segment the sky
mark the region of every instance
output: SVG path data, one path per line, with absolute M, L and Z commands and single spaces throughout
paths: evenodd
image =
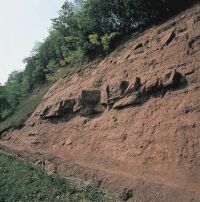
M 13 71 L 18 70 L 23 70 L 24 68 L 23 59 L 29 56 L 34 46 L 35 42 L 41 41 L 48 36 L 48 31 L 51 25 L 51 19 L 58 16 L 58 12 L 65 0 L 0 0 L 0 83 L 4 84 L 7 79 L 9 74 Z

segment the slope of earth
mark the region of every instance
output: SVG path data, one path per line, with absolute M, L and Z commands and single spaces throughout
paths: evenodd
M 31 161 L 44 165 L 49 172 L 59 173 L 64 176 L 71 176 L 93 181 L 113 193 L 120 193 L 123 200 L 138 201 L 200 201 L 200 79 L 200 5 L 198 4 L 160 26 L 149 29 L 136 38 L 128 41 L 113 52 L 98 65 L 93 65 L 78 73 L 60 80 L 50 89 L 40 104 L 22 129 L 8 132 L 1 135 L 0 144 L 2 149 L 18 154 Z

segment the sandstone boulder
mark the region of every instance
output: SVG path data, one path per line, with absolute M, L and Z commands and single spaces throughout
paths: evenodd
M 122 80 L 122 81 L 116 84 L 114 84 L 107 86 L 106 92 L 107 94 L 108 99 L 107 100 L 107 105 L 110 106 L 111 106 L 120 99 L 125 96 L 124 94 L 126 91 L 129 85 L 129 82 L 125 80 Z
M 120 91 L 120 95 L 123 95 L 124 93 L 127 89 L 129 85 L 129 82 L 125 80 L 122 80 L 120 83 L 119 89 Z
M 137 92 L 133 94 L 125 97 L 121 99 L 114 104 L 113 109 L 121 109 L 125 107 L 136 105 L 139 105 L 143 103 L 147 100 L 147 96 L 141 94 Z
M 157 91 L 159 87 L 159 78 L 155 77 L 151 79 L 146 83 L 145 88 L 146 93 L 153 93 Z
M 101 104 L 101 91 L 99 90 L 83 90 L 80 95 L 78 101 L 80 113 L 83 116 L 88 116 L 94 114 L 102 113 L 104 110 L 103 106 Z
M 119 86 L 119 84 L 111 84 L 113 85 L 109 85 L 107 88 L 108 98 L 111 99 L 115 99 L 120 97 L 121 93 Z
M 167 32 L 162 36 L 161 41 L 161 49 L 165 47 L 166 46 L 167 46 L 175 39 L 176 35 L 175 31 L 170 31 L 168 32 Z
M 106 86 L 101 92 L 101 105 L 105 106 L 106 107 L 108 102 L 109 88 L 109 86 Z
M 141 86 L 141 79 L 138 77 L 136 77 L 129 85 L 125 92 L 124 91 L 124 95 L 128 95 L 134 92 L 138 91 Z
M 173 88 L 178 87 L 182 84 L 188 83 L 187 82 L 184 76 L 175 70 L 171 70 L 169 71 L 168 71 L 163 75 L 161 81 L 162 79 L 162 86 L 166 88 L 175 87 Z
M 54 104 L 46 106 L 42 112 L 41 111 L 40 117 L 44 119 L 54 118 L 59 117 L 57 118 L 61 117 L 66 116 L 70 114 L 72 114 L 74 105 L 75 104 L 75 100 L 73 99 L 65 99 L 67 100 L 62 100 Z
M 95 105 L 99 103 L 101 98 L 101 91 L 99 90 L 82 90 L 81 95 L 79 97 L 79 101 L 80 105 L 84 106 L 87 105 Z
M 125 91 L 125 87 L 127 87 L 127 83 L 126 85 L 125 81 L 121 81 L 120 83 L 109 85 L 107 88 L 107 93 L 108 97 L 107 104 L 109 106 L 115 105 L 113 104 L 118 101 L 121 97 L 122 93 Z

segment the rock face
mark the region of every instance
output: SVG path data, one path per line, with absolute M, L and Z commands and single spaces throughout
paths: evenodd
M 79 101 L 80 105 L 85 106 L 94 106 L 98 104 L 99 104 L 101 97 L 101 91 L 99 90 L 83 90 L 81 93 L 80 98 L 79 96 Z
M 144 201 L 163 202 L 174 201 L 179 202 L 200 201 L 200 101 L 200 4 L 184 12 L 160 26 L 153 27 L 136 38 L 129 40 L 114 51 L 98 64 L 94 63 L 88 64 L 83 71 L 58 81 L 49 90 L 38 107 L 28 120 L 22 129 L 4 133 L 0 141 L 0 146 L 5 150 L 16 153 L 25 158 L 41 162 L 48 162 L 49 156 L 53 157 L 47 169 L 65 176 L 79 177 L 96 182 L 113 193 L 120 194 L 124 188 L 121 199 L 131 201 Z
M 182 84 L 183 85 L 187 83 L 187 82 L 184 76 L 180 73 L 175 70 L 171 70 L 173 71 L 169 71 L 165 73 L 164 74 L 162 77 L 162 81 L 161 79 L 162 85 L 163 87 L 168 88 L 172 87 L 175 88 L 179 87 Z
M 125 107 L 137 105 L 139 105 L 143 103 L 147 100 L 147 96 L 143 96 L 142 94 L 138 93 L 134 93 L 134 94 L 127 96 L 121 99 L 114 104 L 113 109 L 121 109 Z
M 82 116 L 86 116 L 94 114 L 102 113 L 104 110 L 100 103 L 101 101 L 101 91 L 99 90 L 83 90 L 81 93 L 81 94 L 78 99 L 78 104 L 80 112 L 80 113 Z
M 160 91 L 165 92 L 173 88 L 174 90 L 179 87 L 187 84 L 186 78 L 180 73 L 175 70 L 171 70 L 164 73 L 162 78 L 154 77 L 149 80 L 146 84 L 142 85 L 141 83 L 141 79 L 137 76 L 129 85 L 129 81 L 125 80 L 120 81 L 118 84 L 114 85 L 107 86 L 107 88 L 103 90 L 103 92 L 97 89 L 91 90 L 82 90 L 78 98 L 79 99 L 72 98 L 74 99 L 66 99 L 52 105 L 44 107 L 44 110 L 40 113 L 41 118 L 46 119 L 59 117 L 66 116 L 70 114 L 76 115 L 77 113 L 82 116 L 88 116 L 105 112 L 105 108 L 112 109 L 121 109 L 125 107 L 140 105 L 147 101 L 150 95 L 154 94 Z
M 69 115 L 70 114 L 72 114 L 74 105 L 75 104 L 75 100 L 73 99 L 65 99 L 67 100 L 63 100 L 56 103 L 52 105 L 45 106 L 44 108 L 45 109 L 41 111 L 40 116 L 43 119 L 56 118 L 56 117 L 58 118 Z
M 128 95 L 135 92 L 136 91 L 141 87 L 141 79 L 138 77 L 137 77 L 131 82 L 130 83 L 126 90 L 125 89 L 124 95 Z
M 166 32 L 162 38 L 161 41 L 161 49 L 162 49 L 166 46 L 167 46 L 175 39 L 176 35 L 176 34 L 174 30 L 172 31 Z
M 161 78 L 156 77 L 152 77 L 147 83 L 143 85 L 141 84 L 141 80 L 138 76 L 133 82 L 129 83 L 130 82 L 126 81 L 126 86 L 118 97 L 116 95 L 115 99 L 111 98 L 109 99 L 108 97 L 108 101 L 107 103 L 111 105 L 112 102 L 113 109 L 121 109 L 125 107 L 140 105 L 144 103 L 149 99 L 150 99 L 150 96 L 155 94 L 161 92 L 162 94 L 167 92 L 169 90 L 176 90 L 177 88 L 184 87 L 187 85 L 187 81 L 185 77 L 180 73 L 175 70 L 165 72 Z M 125 82 L 121 80 L 120 87 L 122 82 Z M 120 88 L 118 92 L 119 93 L 120 92 Z

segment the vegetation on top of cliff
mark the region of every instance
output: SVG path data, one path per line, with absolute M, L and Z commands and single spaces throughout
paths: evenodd
M 4 120 L 11 115 L 15 111 L 17 106 L 33 92 L 40 85 L 50 80 L 56 80 L 60 75 L 64 74 L 65 70 L 70 70 L 75 63 L 77 66 L 98 57 L 103 57 L 110 52 L 125 35 L 143 30 L 149 26 L 160 22 L 179 12 L 196 1 L 192 0 L 179 0 L 175 1 L 169 0 L 111 0 L 75 0 L 73 3 L 66 0 L 59 12 L 59 16 L 52 20 L 52 26 L 49 32 L 49 36 L 42 42 L 36 44 L 30 56 L 24 59 L 26 66 L 25 70 L 21 72 L 16 71 L 11 73 L 5 85 L 0 87 L 0 122 Z

